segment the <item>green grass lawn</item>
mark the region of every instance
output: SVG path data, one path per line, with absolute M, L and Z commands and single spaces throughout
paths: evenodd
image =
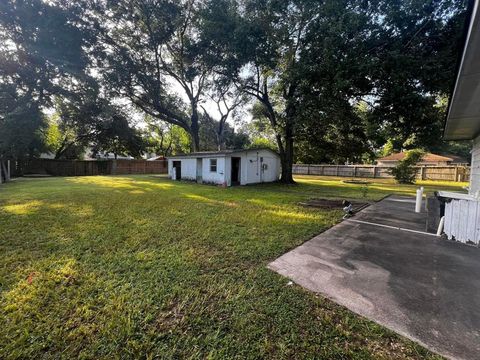
M 283 186 L 278 184 L 224 188 L 169 181 L 165 178 L 146 176 L 117 177 L 85 177 L 34 179 L 20 179 L 0 187 L 0 358 L 262 358 L 336 358 L 431 358 L 435 357 L 419 346 L 321 297 L 308 292 L 295 285 L 287 286 L 288 280 L 265 268 L 270 261 L 341 220 L 341 212 L 301 208 L 297 203 L 312 197 L 337 197 L 378 199 L 390 193 L 413 193 L 416 187 L 396 185 L 389 181 L 375 182 L 368 186 L 348 185 L 334 178 L 298 177 L 299 185 Z M 453 184 L 424 182 L 427 191 L 442 188 L 460 190 Z

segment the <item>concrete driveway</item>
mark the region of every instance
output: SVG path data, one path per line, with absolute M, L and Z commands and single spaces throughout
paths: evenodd
M 363 210 L 354 217 L 339 224 L 312 239 L 269 264 L 269 268 L 289 278 L 298 284 L 312 291 L 320 293 L 347 308 L 405 336 L 444 356 L 457 359 L 478 359 L 480 355 L 480 249 L 442 239 L 432 234 L 424 233 L 426 214 L 414 214 L 414 198 L 391 196 Z

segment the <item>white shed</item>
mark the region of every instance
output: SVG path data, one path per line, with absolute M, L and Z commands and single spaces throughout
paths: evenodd
M 280 174 L 280 158 L 277 153 L 269 149 L 263 148 L 259 149 L 233 150 L 227 150 L 215 152 L 200 152 L 168 157 L 168 173 L 170 178 L 176 180 L 186 180 L 195 181 L 199 183 L 216 184 L 226 186 L 251 184 L 278 181 Z

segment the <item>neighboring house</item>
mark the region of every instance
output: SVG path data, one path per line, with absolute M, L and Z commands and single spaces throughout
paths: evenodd
M 458 70 L 455 86 L 450 101 L 444 131 L 444 140 L 473 140 L 469 195 L 450 192 L 440 192 L 439 195 L 445 199 L 445 209 L 443 213 L 445 217 L 445 232 L 449 238 L 454 238 L 459 241 L 472 243 L 478 245 L 480 241 L 480 30 L 479 0 L 475 0 L 471 3 L 469 24 L 466 32 L 464 48 Z
M 55 159 L 55 154 L 51 152 L 47 152 L 45 153 L 41 153 L 39 156 L 40 159 Z
M 165 160 L 165 157 L 162 155 L 159 156 L 155 155 L 153 156 L 147 156 L 146 159 L 148 161 L 154 161 Z
M 254 183 L 273 182 L 278 180 L 280 175 L 280 158 L 277 153 L 269 149 L 260 149 L 236 150 L 229 150 L 214 152 L 202 152 L 173 156 L 168 157 L 168 173 L 170 178 L 176 180 L 189 180 L 201 183 L 217 184 L 225 186 L 253 184 Z
M 111 160 L 116 159 L 121 160 L 119 159 L 126 160 L 133 160 L 134 158 L 135 157 L 129 156 L 117 155 L 117 157 L 114 156 L 116 155 L 112 153 L 102 152 L 95 153 L 92 148 L 87 148 L 85 154 L 85 156 L 84 160 Z
M 468 165 L 468 161 L 457 156 L 450 155 L 446 156 L 429 153 L 427 153 L 422 157 L 422 161 L 416 164 L 422 166 L 437 166 L 460 165 Z M 396 166 L 399 162 L 405 158 L 407 152 L 401 152 L 397 153 L 394 153 L 385 157 L 379 158 L 377 161 L 377 165 L 380 166 L 392 167 Z

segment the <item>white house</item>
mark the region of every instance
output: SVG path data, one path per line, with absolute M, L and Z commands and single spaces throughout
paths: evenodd
M 478 245 L 480 241 L 480 24 L 479 1 L 475 0 L 471 3 L 469 24 L 466 30 L 464 48 L 458 69 L 456 82 L 450 101 L 444 131 L 444 139 L 449 140 L 473 140 L 469 194 L 464 194 L 449 192 L 440 192 L 439 195 L 446 201 L 444 213 L 445 219 L 445 232 L 449 238 L 454 238 L 459 241 Z
M 215 152 L 200 152 L 168 157 L 168 173 L 170 178 L 176 180 L 188 180 L 195 181 L 199 183 L 216 184 L 225 186 L 249 184 L 278 181 L 280 174 L 280 158 L 277 153 L 269 149 L 260 149 L 234 150 L 227 150 Z

